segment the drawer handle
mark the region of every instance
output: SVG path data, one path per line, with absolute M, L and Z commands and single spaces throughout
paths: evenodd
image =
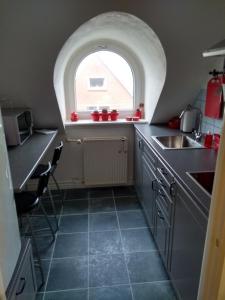
M 26 279 L 23 277 L 20 278 L 20 283 L 21 287 L 20 287 L 19 291 L 16 292 L 16 296 L 17 296 L 23 293 L 24 289 L 26 285 Z
M 138 145 L 139 149 L 142 149 L 142 142 L 143 141 L 139 140 Z
M 160 178 L 158 181 L 158 182 L 162 187 L 166 187 L 166 186 Z
M 165 195 L 162 189 L 159 189 L 158 192 L 159 195 L 163 197 L 165 197 Z
M 164 175 L 168 175 L 168 174 L 165 170 L 164 168 L 159 168 L 159 171 Z
M 170 194 L 173 198 L 175 196 L 175 192 L 174 188 L 175 182 L 174 182 L 170 184 Z
M 157 189 L 155 189 L 154 184 L 154 183 L 158 181 L 155 179 L 153 180 L 152 181 L 152 189 L 153 191 L 157 191 Z
M 160 210 L 158 208 L 157 210 L 157 214 L 160 219 L 165 220 L 165 219 Z

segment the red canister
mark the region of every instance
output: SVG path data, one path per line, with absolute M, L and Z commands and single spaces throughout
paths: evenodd
M 94 121 L 99 121 L 100 115 L 101 114 L 97 111 L 95 111 L 91 113 L 92 119 Z
M 204 146 L 207 148 L 211 148 L 212 147 L 213 137 L 213 136 L 209 131 L 205 136 Z

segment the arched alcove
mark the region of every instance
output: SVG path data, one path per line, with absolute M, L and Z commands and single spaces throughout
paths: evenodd
M 54 86 L 63 122 L 69 119 L 70 112 L 74 110 L 74 78 L 77 67 L 84 57 L 91 53 L 101 50 L 109 50 L 119 54 L 128 62 L 133 71 L 135 87 L 135 103 L 145 102 L 145 107 L 146 119 L 150 122 L 152 117 L 162 90 L 165 81 L 166 73 L 166 59 L 164 51 L 159 39 L 152 29 L 148 25 L 138 18 L 130 14 L 118 12 L 109 12 L 97 16 L 88 21 L 78 28 L 65 43 L 60 52 L 57 58 L 54 71 Z

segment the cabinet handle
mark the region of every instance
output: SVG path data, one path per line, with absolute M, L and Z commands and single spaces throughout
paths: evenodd
M 161 179 L 158 179 L 158 182 L 160 186 L 165 187 L 166 187 L 166 186 Z
M 159 189 L 158 192 L 159 195 L 163 197 L 165 197 L 165 195 L 162 189 Z
M 16 292 L 16 296 L 17 296 L 23 293 L 24 289 L 26 285 L 26 279 L 23 277 L 20 278 L 20 283 L 21 287 L 20 287 L 19 291 Z
M 159 168 L 159 171 L 164 175 L 168 175 L 168 174 L 165 170 L 164 168 Z
M 157 210 L 157 214 L 160 219 L 165 220 L 165 219 L 160 210 L 158 208 Z
M 173 198 L 175 195 L 174 187 L 175 183 L 176 182 L 172 182 L 170 185 L 170 194 Z
M 158 190 L 154 188 L 154 182 L 158 182 L 157 181 L 155 178 L 153 181 L 152 179 L 152 189 L 153 191 L 157 191 Z
M 142 149 L 142 142 L 143 141 L 139 140 L 138 145 L 139 149 Z

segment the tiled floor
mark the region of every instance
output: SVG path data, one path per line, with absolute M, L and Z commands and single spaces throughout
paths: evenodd
M 155 246 L 133 187 L 124 188 L 115 188 L 96 189 L 82 190 L 66 190 L 63 210 L 59 210 L 60 228 L 55 242 L 51 244 L 51 238 L 47 236 L 38 239 L 46 280 L 46 285 L 38 292 L 37 300 L 73 300 L 172 300 L 176 299 Z M 43 223 L 43 219 L 37 214 L 33 222 Z M 38 279 L 40 278 L 37 268 Z

